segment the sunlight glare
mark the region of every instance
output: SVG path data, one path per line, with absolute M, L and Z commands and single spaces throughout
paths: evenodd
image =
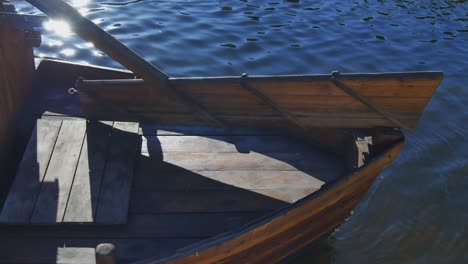
M 71 1 L 71 5 L 73 5 L 75 7 L 83 7 L 87 5 L 90 1 L 88 0 L 73 0 Z
M 59 40 L 52 40 L 48 41 L 47 45 L 50 47 L 54 47 L 55 46 L 59 47 L 64 45 L 64 42 Z
M 62 37 L 66 38 L 72 35 L 72 33 L 70 27 L 65 21 L 49 20 L 43 23 L 45 24 L 43 25 L 45 29 L 61 36 Z
M 60 53 L 66 56 L 72 56 L 77 52 L 73 49 L 67 48 L 62 50 L 61 49 Z

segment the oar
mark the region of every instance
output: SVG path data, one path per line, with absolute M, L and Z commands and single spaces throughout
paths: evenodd
M 75 33 L 84 39 L 93 43 L 95 47 L 99 49 L 143 79 L 151 85 L 159 87 L 177 99 L 196 111 L 205 119 L 219 126 L 223 124 L 214 117 L 199 104 L 191 98 L 169 85 L 168 75 L 141 57 L 136 53 L 113 37 L 88 19 L 84 17 L 72 7 L 61 0 L 25 0 L 40 10 L 45 14 L 56 19 L 61 19 L 69 22 L 72 29 Z

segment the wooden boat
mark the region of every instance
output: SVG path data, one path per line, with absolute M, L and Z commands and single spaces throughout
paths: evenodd
M 74 263 L 78 259 L 85 263 L 131 263 L 272 263 L 281 261 L 315 240 L 325 236 L 342 224 L 382 170 L 396 158 L 404 146 L 404 136 L 400 128 L 413 129 L 442 78 L 442 72 L 429 72 L 276 76 L 250 76 L 198 78 L 170 78 L 98 28 L 62 2 L 55 0 L 42 1 L 28 0 L 48 15 L 59 16 L 66 12 L 78 33 L 133 71 L 121 70 L 50 59 L 40 60 L 35 67 L 32 47 L 38 40 L 26 24 L 42 17 L 16 15 L 12 6 L 3 0 L 1 5 L 0 44 L 0 151 L 3 206 L 0 216 L 0 263 Z M 108 245 L 101 243 L 113 243 L 115 251 Z

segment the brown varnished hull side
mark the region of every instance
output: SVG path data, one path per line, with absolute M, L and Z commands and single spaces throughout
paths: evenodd
M 361 128 L 383 126 L 394 127 L 398 125 L 351 96 L 326 79 L 326 75 L 250 77 L 246 82 L 267 97 L 285 112 L 289 113 L 301 126 L 309 128 L 316 127 L 336 127 Z M 107 84 L 100 87 L 81 88 L 80 99 L 88 119 L 117 119 L 125 121 L 154 121 L 187 124 L 203 124 L 207 122 L 181 102 L 174 99 L 158 89 L 147 85 L 142 81 L 132 81 L 121 84 Z M 190 97 L 201 105 L 218 120 L 227 125 L 235 126 L 244 125 L 265 127 L 290 125 L 279 112 L 260 100 L 241 85 L 242 79 L 231 77 L 217 78 L 193 79 L 174 78 L 170 80 L 172 89 L 176 89 Z M 383 74 L 378 78 L 372 75 L 349 75 L 349 80 L 343 79 L 343 83 L 369 100 L 408 127 L 413 128 L 440 82 L 442 77 L 441 73 L 404 73 L 400 74 Z M 119 110 L 102 103 L 103 101 L 118 105 Z
M 346 177 L 323 188 L 319 191 L 303 199 L 292 206 L 266 220 L 234 233 L 217 238 L 164 260 L 145 260 L 140 263 L 175 263 L 179 264 L 192 263 L 272 263 L 277 262 L 294 253 L 306 245 L 331 232 L 341 224 L 349 215 L 352 209 L 366 192 L 378 174 L 397 157 L 404 144 L 403 139 L 387 151 L 376 157 L 373 161 Z

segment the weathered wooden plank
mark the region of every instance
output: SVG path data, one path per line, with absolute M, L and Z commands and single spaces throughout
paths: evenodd
M 152 148 L 165 152 L 199 152 L 241 152 L 243 153 L 252 151 L 261 152 L 281 152 L 285 153 L 298 152 L 315 152 L 319 156 L 319 151 L 301 141 L 285 136 L 246 136 L 211 136 L 207 137 L 195 136 L 168 136 L 146 137 L 142 138 L 142 153 L 151 153 Z
M 138 123 L 134 123 L 114 122 L 107 161 L 96 213 L 96 222 L 106 224 L 122 224 L 126 222 L 129 202 L 131 185 L 134 167 L 134 163 L 136 158 L 138 141 Z
M 86 130 L 86 121 L 63 121 L 62 127 L 58 136 L 50 162 L 37 200 L 31 220 L 32 223 L 41 223 L 54 224 L 57 222 L 62 222 L 74 177 Z
M 133 182 L 133 190 L 138 191 L 186 191 L 191 190 L 195 191 L 212 190 L 224 190 L 231 189 L 235 187 L 248 190 L 271 189 L 284 189 L 319 188 L 323 185 L 325 181 L 330 181 L 344 174 L 344 169 L 339 165 L 329 170 L 324 169 L 323 173 L 312 175 L 299 171 L 193 171 L 193 173 L 188 173 L 184 171 L 161 172 L 154 169 L 150 164 L 149 160 L 147 165 L 140 162 L 137 168 Z
M 187 135 L 196 136 L 225 136 L 238 135 L 247 136 L 274 135 L 281 135 L 281 131 L 274 130 L 268 129 L 269 130 L 261 129 L 252 129 L 240 127 L 224 128 L 205 126 L 177 125 L 169 125 L 150 123 L 140 123 L 140 129 L 139 134 L 146 136 L 170 136 L 168 135 L 177 136 Z
M 94 222 L 96 211 L 101 184 L 104 172 L 105 165 L 110 136 L 113 122 L 88 122 L 87 127 L 87 134 L 85 138 L 74 179 L 65 213 L 63 222 Z
M 73 247 L 58 247 L 57 250 L 56 264 L 96 264 L 96 255 L 95 248 Z
M 173 192 L 167 191 L 155 192 L 133 192 L 130 204 L 130 212 L 141 214 L 168 213 L 196 213 L 249 212 L 275 210 L 288 206 L 291 202 L 285 202 L 279 197 L 269 197 L 274 195 L 274 190 L 253 190 L 232 189 L 228 190 L 200 191 L 187 191 Z M 311 193 L 315 190 L 304 190 L 298 189 L 297 192 L 302 191 Z
M 190 153 L 168 152 L 163 155 L 162 161 L 154 165 L 159 165 L 158 169 L 167 171 L 184 169 L 190 171 L 229 171 L 233 170 L 240 171 L 291 171 L 300 170 L 314 175 L 314 170 L 320 172 L 325 168 L 329 168 L 334 165 L 331 160 L 313 152 L 273 153 L 259 153 L 255 152 L 241 153 Z
M 34 205 L 41 189 L 41 185 L 49 163 L 60 129 L 62 121 L 54 121 L 38 120 L 29 141 L 8 196 L 5 202 L 0 218 L 0 222 L 7 223 L 29 223 L 34 207 Z

